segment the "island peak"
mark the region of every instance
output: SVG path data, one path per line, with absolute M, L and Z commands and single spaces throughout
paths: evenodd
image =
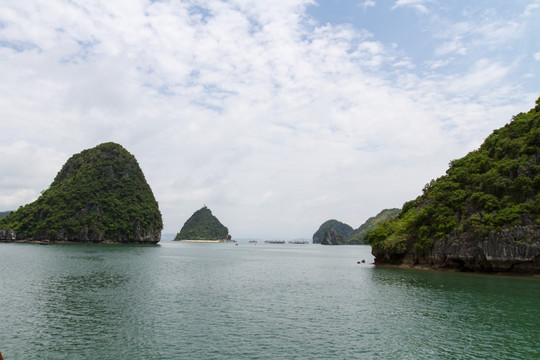
M 48 189 L 44 191 L 37 200 L 20 208 L 0 220 L 0 241 L 122 243 L 157 243 L 160 239 L 162 227 L 162 217 L 153 194 L 135 157 L 119 144 L 107 142 L 73 155 L 63 166 Z
M 194 212 L 190 218 L 186 221 L 180 231 L 176 236 L 174 240 L 179 241 L 215 242 L 222 242 L 231 241 L 231 237 L 229 234 L 228 228 L 225 226 L 213 215 L 211 210 L 205 205 L 202 208 Z

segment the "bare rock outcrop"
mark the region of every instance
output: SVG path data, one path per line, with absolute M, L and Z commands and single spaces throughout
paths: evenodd
M 322 245 L 341 245 L 343 241 L 343 237 L 337 234 L 337 232 L 332 228 L 325 230 L 325 232 L 324 237 L 321 242 Z
M 430 255 L 424 259 L 418 259 L 418 263 L 427 263 L 434 267 L 445 268 L 452 268 L 467 271 L 503 272 L 540 273 L 540 226 L 520 226 L 498 231 L 490 232 L 487 239 L 475 240 L 470 238 L 466 241 L 454 240 L 439 240 L 435 242 Z

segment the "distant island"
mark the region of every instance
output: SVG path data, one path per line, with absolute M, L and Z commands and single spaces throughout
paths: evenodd
M 353 234 L 354 230 L 350 225 L 346 224 L 335 219 L 330 219 L 332 220 L 325 221 L 313 235 L 312 240 L 314 244 L 321 244 L 326 245 L 328 239 L 324 236 L 328 230 L 333 229 L 339 242 L 343 242 L 347 239 Z
M 382 222 L 396 217 L 399 213 L 400 209 L 393 208 L 395 209 L 385 209 L 375 216 L 371 217 L 363 224 L 359 228 L 355 230 L 349 225 L 334 219 L 329 220 L 322 224 L 315 234 L 313 236 L 313 243 L 320 243 L 323 245 L 363 245 L 365 236 L 377 225 Z
M 365 236 L 374 228 L 380 223 L 396 217 L 400 213 L 401 209 L 395 208 L 390 209 L 385 209 L 381 211 L 375 216 L 371 217 L 363 224 L 357 229 L 353 233 L 345 242 L 349 245 L 361 245 L 365 244 Z
M 151 189 L 147 183 L 135 157 L 119 144 L 109 142 L 81 152 L 72 156 L 63 166 L 48 189 L 44 191 L 36 201 L 21 207 L 7 216 L 0 219 L 0 241 L 93 243 L 145 243 L 154 244 L 159 242 L 163 225 L 160 211 Z
M 13 212 L 11 211 L 2 211 L 4 212 L 0 212 L 0 218 L 2 218 L 11 214 Z
M 226 227 L 214 216 L 209 208 L 205 205 L 194 213 L 185 223 L 178 234 L 176 236 L 174 240 L 177 241 L 212 242 L 225 242 L 232 241 L 227 227 Z
M 387 264 L 467 271 L 489 272 L 540 273 L 540 97 L 530 112 L 517 114 L 510 123 L 492 133 L 477 150 L 471 152 L 462 158 L 452 161 L 445 175 L 431 182 L 424 187 L 422 195 L 406 203 L 397 217 L 381 224 L 367 234 L 366 241 L 371 245 L 376 264 Z

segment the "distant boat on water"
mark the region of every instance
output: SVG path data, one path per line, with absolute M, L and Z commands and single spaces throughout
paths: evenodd
M 306 240 L 292 240 L 288 242 L 291 244 L 310 244 L 310 241 Z

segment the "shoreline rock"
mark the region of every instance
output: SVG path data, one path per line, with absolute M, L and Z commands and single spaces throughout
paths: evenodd
M 388 265 L 427 268 L 439 270 L 452 270 L 466 272 L 499 273 L 540 274 L 540 226 L 520 226 L 498 231 L 490 232 L 487 239 L 477 239 L 466 237 L 459 239 L 439 240 L 435 241 L 432 249 L 426 256 L 417 256 L 411 251 L 400 254 L 392 253 L 379 249 L 373 251 L 376 265 Z
M 158 242 L 136 242 L 132 241 L 128 242 L 124 242 L 108 240 L 100 241 L 81 241 L 59 240 L 48 240 L 50 239 L 39 240 L 30 238 L 28 239 L 20 239 L 10 240 L 0 239 L 0 243 L 9 243 L 32 244 L 50 245 L 57 244 L 91 244 L 116 245 L 125 244 L 142 245 L 158 245 Z

